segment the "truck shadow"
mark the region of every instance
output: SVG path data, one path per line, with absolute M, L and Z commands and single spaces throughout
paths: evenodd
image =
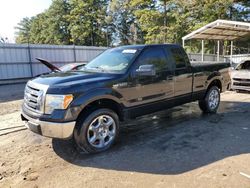
M 106 152 L 93 155 L 82 154 L 77 152 L 72 141 L 53 139 L 53 148 L 57 155 L 67 161 L 73 164 L 84 167 L 90 167 L 122 171 L 138 172 L 156 174 L 178 174 L 193 170 L 198 168 L 232 156 L 250 153 L 250 126 L 249 122 L 250 108 L 250 103 L 238 102 L 222 102 L 220 109 L 218 114 L 210 115 L 203 115 L 198 108 L 196 103 L 192 103 L 143 117 L 126 123 L 122 125 L 120 136 L 119 140 L 113 148 Z

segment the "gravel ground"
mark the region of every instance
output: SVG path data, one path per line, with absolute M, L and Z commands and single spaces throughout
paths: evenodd
M 195 103 L 188 104 L 123 123 L 119 140 L 111 150 L 100 154 L 93 155 L 79 154 L 76 150 L 72 141 L 45 138 L 22 128 L 23 124 L 20 120 L 20 107 L 22 100 L 12 100 L 13 96 L 7 97 L 1 94 L 0 111 L 0 187 L 120 187 L 204 187 L 208 188 L 223 187 L 242 187 L 250 188 L 250 140 L 250 95 L 227 92 L 222 95 L 220 108 L 218 113 L 213 115 L 203 115 Z M 15 94 L 14 99 L 20 99 Z M 0 86 L 0 92 L 4 91 Z M 20 92 L 16 94 L 22 96 Z

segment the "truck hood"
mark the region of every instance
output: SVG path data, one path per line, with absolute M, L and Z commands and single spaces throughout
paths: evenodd
M 63 72 L 53 73 L 45 75 L 41 75 L 41 76 L 34 79 L 32 81 L 37 83 L 51 86 L 62 87 L 66 87 L 81 84 L 87 84 L 95 82 L 98 83 L 109 80 L 114 79 L 114 75 L 113 74 L 97 73 L 93 73 L 78 71 L 72 71 L 70 72 Z
M 250 70 L 236 70 L 232 71 L 232 75 L 231 73 L 232 78 L 237 78 L 246 79 L 250 79 Z
M 61 71 L 60 68 L 59 68 L 55 66 L 51 63 L 49 63 L 49 62 L 45 60 L 40 58 L 36 58 L 36 59 L 46 66 L 52 71 L 56 72 L 60 72 Z

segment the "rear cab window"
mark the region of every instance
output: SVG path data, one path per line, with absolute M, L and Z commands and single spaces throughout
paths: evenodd
M 181 49 L 177 47 L 173 47 L 169 49 L 171 50 L 170 51 L 172 54 L 173 60 L 175 61 L 176 69 L 183 69 L 187 67 L 187 63 L 189 62 L 187 55 L 184 53 L 183 53 Z

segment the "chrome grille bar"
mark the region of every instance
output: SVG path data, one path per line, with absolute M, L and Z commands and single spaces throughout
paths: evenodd
M 26 108 L 30 110 L 35 112 L 42 113 L 44 112 L 44 103 L 45 97 L 48 87 L 47 85 L 39 84 L 35 83 L 31 81 L 29 81 L 26 85 L 25 89 L 24 98 L 24 104 Z

